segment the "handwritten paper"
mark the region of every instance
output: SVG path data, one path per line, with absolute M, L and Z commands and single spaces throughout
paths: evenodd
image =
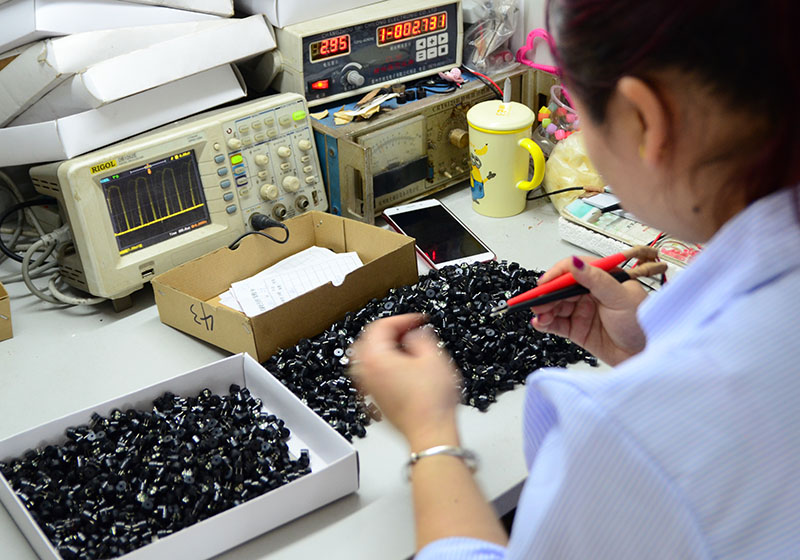
M 249 278 L 232 284 L 230 290 L 220 295 L 220 302 L 224 305 L 240 311 L 251 317 L 265 312 L 329 282 L 339 286 L 344 280 L 346 275 L 363 265 L 356 252 L 344 253 L 336 253 L 327 249 L 314 246 L 285 259 Z

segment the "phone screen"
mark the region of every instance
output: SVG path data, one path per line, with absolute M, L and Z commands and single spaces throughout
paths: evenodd
M 418 248 L 426 254 L 435 265 L 488 252 L 486 248 L 460 223 L 446 210 L 440 206 L 430 206 L 392 215 L 391 220 L 407 235 L 415 238 Z

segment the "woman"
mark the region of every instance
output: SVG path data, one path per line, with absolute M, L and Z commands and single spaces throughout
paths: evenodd
M 629 212 L 675 237 L 707 244 L 701 255 L 673 282 L 649 299 L 635 282 L 619 283 L 576 257 L 556 264 L 541 281 L 570 271 L 591 294 L 534 309 L 534 328 L 568 337 L 614 367 L 610 373 L 586 375 L 554 370 L 536 372 L 528 381 L 523 426 L 529 472 L 509 539 L 475 484 L 460 448 L 455 418 L 457 374 L 417 315 L 401 316 L 374 322 L 356 344 L 355 378 L 407 440 L 411 451 L 424 455 L 411 466 L 419 558 L 796 558 L 800 551 L 800 486 L 796 481 L 800 441 L 800 331 L 800 156 L 798 3 L 792 0 L 760 2 L 693 0 L 552 0 L 547 17 L 557 44 L 555 53 L 580 116 L 588 153 Z

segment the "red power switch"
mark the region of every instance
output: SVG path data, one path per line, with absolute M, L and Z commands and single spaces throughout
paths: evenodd
M 325 90 L 329 89 L 330 85 L 330 80 L 326 79 L 311 82 L 310 86 L 312 90 Z

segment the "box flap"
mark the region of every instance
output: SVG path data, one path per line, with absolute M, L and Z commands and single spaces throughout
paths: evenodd
M 62 117 L 86 111 L 221 65 L 237 62 L 260 54 L 276 46 L 270 28 L 261 14 L 243 19 L 226 19 L 183 25 L 182 31 L 142 44 L 129 52 L 95 61 L 53 88 L 40 99 L 34 101 L 13 123 L 16 125 Z M 217 46 L 201 57 L 192 56 L 210 44 Z M 171 64 L 161 64 L 162 60 L 171 60 Z
M 238 73 L 230 66 L 226 65 L 149 90 L 97 109 L 56 120 L 27 125 L 0 128 L 0 166 L 28 164 L 66 159 L 181 118 L 242 97 L 246 94 Z
M 0 4 L 0 52 L 9 50 L 19 45 L 41 38 L 87 31 L 164 23 L 173 23 L 217 18 L 217 16 L 194 11 L 111 0 L 75 0 L 68 2 L 57 0 L 17 0 Z
M 185 263 L 159 275 L 156 279 L 159 283 L 170 286 L 191 296 L 206 302 L 228 290 L 233 282 L 239 281 L 254 275 L 277 262 L 314 244 L 315 238 L 311 220 L 307 214 L 286 221 L 290 231 L 289 241 L 282 245 L 258 235 L 251 235 L 244 238 L 235 250 L 224 247 Z
M 296 0 L 235 0 L 235 5 L 237 9 L 246 13 L 264 13 L 272 24 L 279 28 L 337 13 L 343 13 L 354 8 L 378 2 L 380 0 L 337 0 L 337 2 L 330 2 L 326 0 L 307 0 L 303 3 Z

